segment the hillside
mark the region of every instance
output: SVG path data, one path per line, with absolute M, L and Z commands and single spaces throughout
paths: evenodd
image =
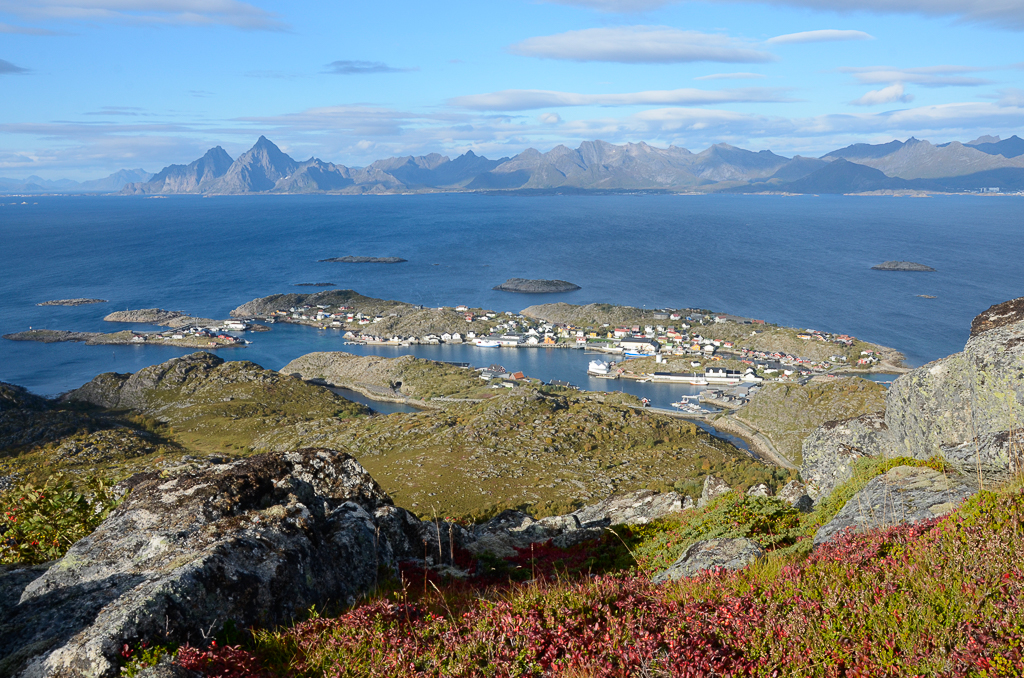
M 731 415 L 768 436 L 778 451 L 795 464 L 802 464 L 802 442 L 819 427 L 827 422 L 852 418 L 884 410 L 886 390 L 882 385 L 856 377 L 842 377 L 820 382 L 815 380 L 807 384 L 764 384 L 750 402 Z

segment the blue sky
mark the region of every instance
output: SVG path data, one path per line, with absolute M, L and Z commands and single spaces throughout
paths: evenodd
M 0 176 L 89 179 L 128 167 L 156 171 L 170 163 L 188 163 L 216 144 L 235 157 L 263 133 L 299 160 L 312 156 L 356 167 L 387 156 L 440 152 L 453 157 L 469 149 L 492 158 L 592 139 L 682 146 L 696 152 L 718 142 L 788 155 L 816 155 L 852 143 L 917 137 L 939 142 L 1024 133 L 1024 0 L 866 0 L 856 3 L 827 0 L 679 0 L 506 0 L 430 2 L 285 2 L 226 0 L 0 0 Z

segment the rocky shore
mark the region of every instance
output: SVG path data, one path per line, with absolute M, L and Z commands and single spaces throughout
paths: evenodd
M 500 285 L 494 287 L 493 290 L 521 293 L 554 293 L 572 291 L 581 289 L 578 285 L 562 280 L 557 280 L 510 278 Z

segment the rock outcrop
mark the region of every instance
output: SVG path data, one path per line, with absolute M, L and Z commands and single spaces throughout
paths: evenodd
M 706 506 L 712 502 L 717 498 L 732 491 L 732 489 L 726 481 L 709 474 L 705 479 L 701 496 L 697 504 L 698 508 Z
M 778 493 L 776 498 L 803 512 L 810 511 L 813 505 L 813 501 L 807 493 L 805 485 L 795 480 L 786 484 Z
M 504 283 L 493 288 L 493 290 L 522 293 L 552 293 L 572 291 L 581 289 L 578 285 L 562 280 L 550 280 L 542 279 L 534 280 L 518 278 L 510 278 Z
M 123 645 L 157 637 L 171 642 L 202 641 L 201 632 L 214 633 L 230 620 L 239 626 L 285 623 L 303 615 L 310 605 L 349 604 L 376 584 L 381 569 L 410 554 L 380 536 L 374 514 L 392 502 L 360 465 L 347 454 L 323 449 L 309 449 L 280 454 L 268 454 L 169 479 L 152 472 L 129 480 L 130 495 L 93 534 L 76 543 L 61 560 L 25 588 L 18 603 L 0 624 L 0 661 L 12 662 L 12 651 L 19 652 L 23 676 L 62 675 L 116 676 L 116 656 Z
M 844 529 L 866 530 L 922 521 L 947 514 L 978 490 L 977 483 L 955 474 L 943 473 L 927 467 L 899 466 L 872 480 L 862 490 L 852 497 L 833 519 L 817 531 L 814 540 L 815 545 L 822 544 Z
M 318 262 L 353 263 L 384 263 L 386 264 L 406 262 L 408 260 L 397 257 L 380 257 L 350 256 L 328 258 L 318 260 Z
M 883 263 L 872 267 L 872 270 L 893 271 L 916 272 L 935 272 L 935 269 L 925 265 L 913 262 L 903 261 L 887 261 Z
M 801 475 L 806 484 L 808 494 L 815 500 L 829 496 L 835 488 L 853 476 L 853 464 L 856 459 L 871 456 L 893 456 L 889 445 L 888 432 L 883 411 L 849 419 L 827 422 L 812 432 L 803 444 L 803 463 L 801 467 Z
M 61 560 L 49 567 L 0 568 L 0 666 L 8 676 L 115 676 L 121 647 L 147 641 L 202 643 L 226 624 L 272 626 L 302 617 L 310 606 L 351 605 L 400 562 L 414 561 L 447 575 L 466 576 L 455 564 L 459 552 L 514 557 L 519 549 L 550 540 L 562 548 L 602 536 L 608 525 L 645 523 L 692 506 L 692 501 L 675 493 L 655 494 L 648 489 L 613 498 L 570 514 L 536 520 L 518 511 L 505 511 L 487 523 L 469 528 L 439 520 L 421 520 L 395 505 L 359 463 L 346 453 L 320 447 L 287 452 L 262 454 L 229 464 L 216 464 L 170 477 L 153 472 L 136 475 L 122 485 L 128 497 L 94 533 L 75 544 Z
M 765 553 L 757 543 L 745 538 L 723 539 L 700 541 L 692 545 L 668 568 L 651 579 L 656 583 L 694 576 L 704 571 L 719 568 L 733 570 L 745 568 Z
M 804 463 L 801 470 L 819 500 L 850 476 L 850 466 L 857 456 L 926 459 L 939 456 L 963 473 L 980 473 L 991 482 L 1005 479 L 1020 470 L 1024 456 L 1024 323 L 1024 297 L 993 306 L 973 320 L 971 336 L 962 352 L 932 362 L 897 378 L 886 395 L 884 414 L 826 423 L 805 440 L 803 447 Z

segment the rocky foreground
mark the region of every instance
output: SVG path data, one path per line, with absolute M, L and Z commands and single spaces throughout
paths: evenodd
M 302 617 L 310 606 L 351 605 L 379 585 L 401 562 L 414 562 L 439 574 L 465 578 L 465 555 L 510 558 L 532 545 L 550 543 L 562 549 L 602 537 L 608 527 L 618 524 L 641 524 L 694 508 L 693 498 L 639 491 L 567 514 L 537 521 L 521 512 L 506 511 L 485 524 L 469 527 L 436 519 L 423 521 L 394 503 L 352 456 L 328 449 L 304 449 L 266 454 L 200 471 L 170 476 L 155 472 L 138 474 L 119 486 L 128 497 L 94 533 L 75 544 L 60 561 L 42 572 L 0 571 L 0 599 L 6 600 L 0 628 L 0 657 L 16 676 L 117 675 L 121 649 L 146 641 L 203 644 L 210 633 L 230 620 L 238 627 L 272 627 Z M 721 539 L 694 545 L 657 579 L 673 579 L 715 567 L 743 567 L 761 555 L 761 548 L 751 540 Z M 951 494 L 920 484 L 924 470 L 900 466 L 888 475 L 914 487 L 915 499 L 927 517 L 945 514 L 973 491 L 968 487 Z M 708 506 L 733 489 L 716 478 L 708 477 L 697 506 Z M 779 501 L 808 509 L 809 500 L 795 483 L 781 493 Z M 841 516 L 818 531 L 820 542 L 857 520 Z M 910 513 L 879 518 L 893 524 L 921 519 Z M 859 495 L 848 506 L 864 504 Z

